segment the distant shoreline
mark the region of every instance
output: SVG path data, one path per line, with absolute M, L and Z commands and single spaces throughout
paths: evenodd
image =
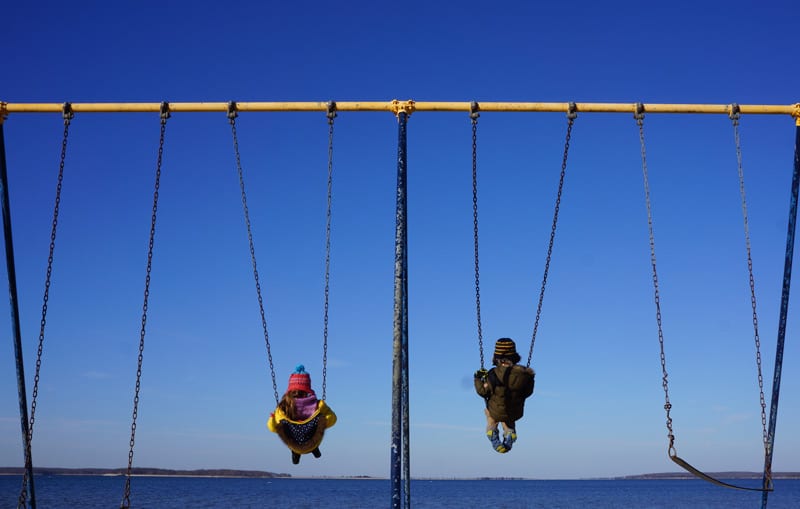
M 294 476 L 288 473 L 279 473 L 264 471 L 225 469 L 212 469 L 180 470 L 142 467 L 132 468 L 131 475 L 139 477 L 186 477 L 209 478 L 249 478 L 268 479 L 272 478 L 315 479 L 384 480 L 388 477 L 358 476 Z M 113 476 L 125 476 L 128 469 L 120 468 L 111 469 L 101 468 L 78 468 L 34 467 L 34 475 Z M 567 479 L 557 480 L 683 480 L 696 478 L 687 472 L 665 472 L 623 476 Z M 764 475 L 760 472 L 731 471 L 708 473 L 713 477 L 721 479 L 761 479 Z M 541 480 L 532 478 L 509 477 L 413 477 L 414 480 Z M 800 479 L 800 472 L 773 472 L 772 479 Z M 24 467 L 0 467 L 0 475 L 23 475 Z
M 277 473 L 265 471 L 237 470 L 233 469 L 211 469 L 181 470 L 141 467 L 131 469 L 131 476 L 170 477 L 202 477 L 211 478 L 215 477 L 226 478 L 291 478 L 289 473 Z M 70 468 L 48 467 L 34 467 L 34 475 L 75 475 L 98 476 L 122 476 L 127 475 L 127 468 L 108 469 L 104 468 Z M 0 475 L 22 475 L 25 469 L 21 467 L 0 467 Z

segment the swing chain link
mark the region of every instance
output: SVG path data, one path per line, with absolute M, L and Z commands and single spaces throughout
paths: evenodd
M 575 102 L 570 102 L 567 114 L 568 123 L 566 135 L 560 175 L 550 235 L 543 277 L 538 300 L 537 308 L 527 362 L 526 366 L 530 367 L 534 347 L 539 325 L 552 254 L 562 196 L 564 182 L 572 130 L 574 122 L 577 117 L 577 106 Z
M 485 366 L 481 314 L 480 289 L 479 258 L 478 200 L 477 175 L 477 126 L 480 115 L 479 111 L 480 107 L 476 101 L 472 101 L 470 105 L 470 116 L 472 128 L 472 173 L 473 195 L 473 222 L 474 244 L 474 262 L 475 284 L 476 307 L 477 329 L 478 340 L 480 355 L 480 363 L 481 371 L 485 371 Z
M 323 355 L 322 378 L 322 399 L 326 401 L 327 362 L 329 307 L 330 271 L 331 233 L 332 207 L 332 184 L 334 121 L 337 115 L 335 100 L 327 102 L 327 116 L 329 128 L 328 147 L 328 166 L 326 224 L 325 257 L 324 311 L 323 326 Z
M 26 449 L 26 458 L 30 458 L 33 433 L 39 386 L 41 366 L 50 288 L 59 213 L 69 128 L 71 121 L 75 116 L 70 102 L 65 102 L 62 107 L 62 114 L 64 127 L 61 148 L 60 160 L 57 181 L 53 218 L 51 228 L 50 240 L 42 307 L 38 343 L 31 407 L 28 432 L 25 445 Z M 28 473 L 26 468 L 23 476 L 22 487 L 18 503 L 18 508 L 25 506 L 27 498 Z
M 279 398 L 276 378 L 267 325 L 262 293 L 258 271 L 250 218 L 247 203 L 246 193 L 235 122 L 238 114 L 235 101 L 228 102 L 228 111 L 227 115 L 231 127 L 235 157 L 244 215 L 248 239 L 250 255 L 258 302 L 262 327 L 267 353 L 270 372 L 276 406 L 279 402 Z
M 656 317 L 660 350 L 660 359 L 662 371 L 662 386 L 665 396 L 666 425 L 669 439 L 668 453 L 671 458 L 677 457 L 671 414 L 672 407 L 669 396 L 668 375 L 666 368 L 666 362 L 658 281 L 656 266 L 656 259 L 654 233 L 648 174 L 646 158 L 646 151 L 643 125 L 644 115 L 644 107 L 643 103 L 636 103 L 634 117 L 638 126 L 643 176 L 648 225 L 651 267 L 654 290 L 654 299 L 656 310 Z
M 751 244 L 749 232 L 749 224 L 744 183 L 744 177 L 739 127 L 740 113 L 740 107 L 736 102 L 730 105 L 730 112 L 729 116 L 733 125 L 740 193 L 742 201 L 742 207 L 748 270 L 754 333 L 754 341 L 756 352 L 757 375 L 761 410 L 762 432 L 762 437 L 765 449 L 768 445 L 767 421 L 766 412 L 766 404 L 763 386 L 762 361 L 760 349 L 760 338 L 759 334 L 755 288 L 751 250 Z
M 169 104 L 162 101 L 160 109 L 160 133 L 154 189 L 148 248 L 144 294 L 142 312 L 134 399 L 126 478 L 121 509 L 128 509 L 130 505 L 130 484 L 131 480 L 138 412 L 139 399 L 143 361 L 143 353 L 145 344 L 146 326 L 151 277 L 152 263 L 159 193 L 165 135 L 167 121 L 170 117 Z

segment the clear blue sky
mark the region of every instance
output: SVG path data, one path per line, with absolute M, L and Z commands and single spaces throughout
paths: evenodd
M 758 7 L 746 1 L 683 2 L 644 7 L 642 2 L 462 2 L 449 6 L 419 1 L 387 7 L 371 2 L 293 4 L 289 2 L 159 2 L 9 3 L 3 11 L 1 100 L 8 102 L 308 101 L 347 100 L 536 101 L 785 104 L 797 103 L 797 3 L 783 0 Z M 483 403 L 470 386 L 479 362 L 474 309 L 470 127 L 468 114 L 418 112 L 408 124 L 409 314 L 412 476 L 508 476 L 574 478 L 676 470 L 668 458 L 638 134 L 631 114 L 581 114 L 575 123 L 559 226 L 534 358 L 538 381 L 511 454 L 495 454 L 484 436 Z M 167 126 L 135 457 L 137 467 L 258 469 L 304 475 L 389 475 L 397 121 L 389 113 L 341 113 L 336 123 L 327 400 L 340 418 L 323 443 L 323 457 L 291 465 L 289 452 L 264 425 L 275 404 L 252 276 L 229 127 L 224 114 L 174 113 Z M 126 465 L 159 125 L 156 114 L 81 114 L 71 124 L 33 448 L 35 465 L 59 467 L 120 467 Z M 678 453 L 707 471 L 762 469 L 763 451 L 742 218 L 731 120 L 722 115 L 649 115 L 645 122 L 671 396 Z M 296 364 L 304 362 L 318 388 L 321 380 L 327 125 L 322 113 L 241 114 L 239 138 L 279 392 Z M 564 114 L 484 113 L 479 128 L 482 307 L 487 358 L 496 338 L 509 335 L 527 353 L 546 251 L 566 127 Z M 32 384 L 62 125 L 57 114 L 12 114 L 4 124 L 28 390 Z M 742 117 L 741 130 L 767 398 L 771 387 L 795 127 L 789 116 Z M 774 461 L 775 470 L 800 470 L 800 367 L 798 304 L 792 299 Z M 0 315 L 0 466 L 23 464 L 9 313 Z

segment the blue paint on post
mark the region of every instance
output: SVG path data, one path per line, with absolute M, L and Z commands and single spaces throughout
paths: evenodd
M 788 222 L 784 272 L 780 311 L 771 403 L 765 457 L 763 484 L 765 488 L 771 476 L 772 462 L 778 406 L 786 327 L 787 320 L 790 288 L 798 202 L 798 189 L 800 185 L 800 126 L 796 126 L 796 140 L 794 156 L 794 161 Z M 762 495 L 762 509 L 767 509 L 768 492 L 764 491 Z
M 21 336 L 14 255 L 9 199 L 7 170 L 2 119 L 0 119 L 0 200 L 1 200 L 7 270 L 11 313 L 11 321 L 15 355 L 20 415 L 28 490 L 27 499 L 32 509 L 36 508 L 31 448 L 30 447 L 27 402 Z
M 409 475 L 407 454 L 408 448 L 408 362 L 407 267 L 407 222 L 406 135 L 407 113 L 399 113 L 397 185 L 394 296 L 393 362 L 392 399 L 392 436 L 390 468 L 391 474 L 391 491 L 392 507 L 399 509 L 405 497 L 405 508 L 410 506 L 408 486 L 403 491 L 403 465 L 405 464 L 406 480 Z

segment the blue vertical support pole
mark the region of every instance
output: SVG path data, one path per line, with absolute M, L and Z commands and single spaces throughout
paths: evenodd
M 402 404 L 403 464 L 404 494 L 404 500 L 403 505 L 404 509 L 410 509 L 410 485 L 411 481 L 410 466 L 410 429 L 409 406 L 409 361 L 408 328 L 408 244 L 407 227 L 404 227 L 403 232 L 403 264 L 405 276 L 403 280 L 403 324 L 401 337 L 402 357 L 401 382 Z M 402 155 L 403 167 L 407 169 L 406 129 L 404 124 L 402 142 Z M 403 202 L 403 214 L 407 226 L 407 215 L 406 200 Z M 407 177 L 404 181 L 407 189 Z
M 391 459 L 391 492 L 392 508 L 400 509 L 405 497 L 405 507 L 411 505 L 407 486 L 403 486 L 403 467 L 405 463 L 405 477 L 408 478 L 408 458 L 404 457 L 408 449 L 408 331 L 407 296 L 408 277 L 407 272 L 407 188 L 406 129 L 408 113 L 399 111 L 397 186 L 396 191 L 396 228 L 395 251 L 393 348 L 392 409 L 392 428 Z
M 784 270 L 775 361 L 769 422 L 768 427 L 763 480 L 763 487 L 767 488 L 767 484 L 771 479 L 771 474 L 780 387 L 784 347 L 788 310 L 794 246 L 798 203 L 798 190 L 800 186 L 800 119 L 797 120 L 793 171 L 787 233 Z M 762 496 L 762 509 L 767 509 L 768 491 L 763 491 Z
M 14 344 L 19 402 L 20 418 L 23 441 L 24 455 L 28 489 L 27 498 L 31 508 L 36 508 L 32 459 L 29 436 L 28 405 L 27 401 L 19 313 L 14 255 L 11 224 L 11 219 L 8 188 L 8 181 L 4 139 L 2 111 L 0 114 L 0 195 L 4 235 L 7 272 L 8 277 L 12 332 Z

